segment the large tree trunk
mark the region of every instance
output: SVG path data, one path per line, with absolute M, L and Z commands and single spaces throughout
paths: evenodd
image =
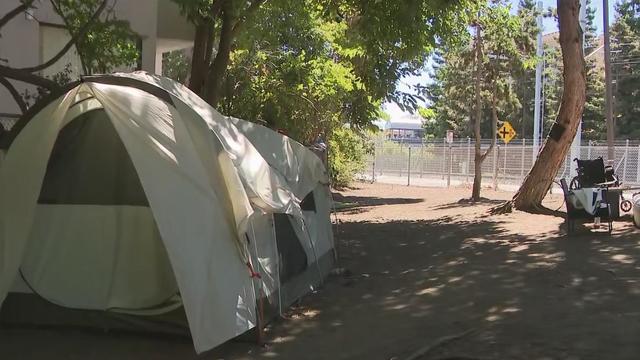
M 205 100 L 210 104 L 215 107 L 221 98 L 223 79 L 229 63 L 233 40 L 235 18 L 233 14 L 232 5 L 230 1 L 225 1 L 222 6 L 221 13 L 221 19 L 222 21 L 217 52 L 209 70 L 209 74 L 206 82 L 205 95 Z
M 234 40 L 242 26 L 253 13 L 258 9 L 265 0 L 252 0 L 244 10 L 238 14 L 237 4 L 232 0 L 216 0 L 211 5 L 209 16 L 202 19 L 201 24 L 196 26 L 196 31 L 194 39 L 194 46 L 189 84 L 189 88 L 215 107 L 219 103 L 224 94 L 223 84 L 229 63 Z M 215 56 L 211 62 L 215 37 L 218 41 Z M 221 22 L 218 35 L 216 33 L 216 23 L 219 18 Z
M 213 37 L 208 31 L 210 27 L 209 24 L 200 24 L 195 27 L 194 44 L 192 55 L 190 79 L 189 82 L 189 88 L 195 93 L 200 94 L 202 90 L 208 66 L 208 62 L 206 62 L 206 52 L 208 40 L 206 36 Z
M 189 88 L 202 97 L 206 84 L 207 77 L 213 51 L 214 33 L 216 20 L 220 13 L 222 1 L 214 1 L 211 6 L 208 17 L 203 17 L 195 27 L 194 42 L 194 46 L 192 54 L 192 59 L 191 70 L 189 78 Z
M 541 203 L 550 187 L 566 155 L 575 136 L 583 110 L 585 102 L 586 76 L 582 41 L 583 37 L 579 22 L 580 0 L 557 0 L 560 36 L 559 40 L 563 54 L 564 82 L 564 87 L 561 105 L 555 122 L 532 168 L 512 201 L 512 205 L 518 210 L 533 211 L 540 209 Z
M 481 140 L 480 125 L 482 109 L 481 98 L 481 32 L 480 25 L 476 23 L 476 42 L 475 47 L 476 54 L 475 58 L 476 64 L 475 95 L 475 110 L 476 114 L 474 122 L 475 151 L 474 152 L 474 181 L 472 191 L 472 200 L 476 201 L 480 200 L 480 196 L 482 177 L 482 171 L 481 166 L 483 160 L 481 156 Z

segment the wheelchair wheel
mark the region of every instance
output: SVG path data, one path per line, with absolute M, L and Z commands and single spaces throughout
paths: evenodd
M 627 212 L 631 211 L 632 207 L 632 205 L 631 201 L 627 200 L 623 200 L 620 204 L 620 207 L 622 211 Z
M 571 180 L 569 188 L 570 190 L 574 190 L 582 188 L 581 184 L 580 183 L 579 178 L 576 176 Z

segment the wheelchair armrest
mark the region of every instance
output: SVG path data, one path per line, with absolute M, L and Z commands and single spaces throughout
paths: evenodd
M 614 181 L 610 181 L 599 183 L 593 184 L 599 187 L 606 187 L 615 186 L 618 181 L 616 180 L 612 180 Z

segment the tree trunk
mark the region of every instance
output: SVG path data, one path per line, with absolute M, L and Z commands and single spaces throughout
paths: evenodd
M 221 15 L 222 24 L 221 26 L 219 42 L 217 52 L 213 62 L 210 67 L 205 90 L 205 100 L 210 104 L 215 107 L 220 99 L 222 91 L 222 83 L 229 63 L 233 40 L 233 31 L 235 19 L 233 12 L 231 1 L 226 1 L 222 4 Z
M 207 57 L 206 54 L 208 39 L 214 37 L 210 32 L 211 27 L 208 23 L 197 25 L 195 29 L 194 44 L 192 56 L 191 71 L 189 85 L 190 89 L 197 94 L 201 94 L 203 87 L 207 69 L 210 64 L 206 61 Z
M 474 178 L 472 194 L 472 201 L 480 201 L 480 196 L 482 176 L 482 163 L 481 154 L 476 150 L 474 160 Z
M 476 26 L 476 60 L 475 98 L 476 103 L 475 108 L 476 113 L 474 125 L 475 148 L 474 157 L 474 180 L 472 192 L 472 201 L 479 201 L 480 197 L 482 177 L 482 166 L 483 158 L 481 152 L 481 140 L 480 125 L 482 113 L 481 94 L 482 59 L 481 58 L 481 32 L 480 25 L 479 22 Z
M 575 136 L 583 110 L 585 102 L 586 76 L 582 42 L 583 38 L 579 22 L 580 0 L 558 0 L 559 38 L 563 56 L 563 69 L 564 87 L 561 105 L 555 122 L 532 168 L 512 201 L 512 205 L 518 210 L 535 211 L 541 207 L 541 203 L 550 187 L 566 155 Z

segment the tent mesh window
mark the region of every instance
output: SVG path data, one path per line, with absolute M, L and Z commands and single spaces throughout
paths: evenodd
M 284 283 L 305 271 L 308 265 L 307 260 L 307 256 L 293 227 L 289 218 L 291 216 L 284 214 L 274 214 L 274 222 L 276 233 L 276 240 L 280 261 L 280 281 Z
M 149 206 L 147 199 L 132 161 L 114 127 L 103 108 L 84 113 L 68 124 L 60 131 L 53 148 L 48 164 L 39 199 L 39 204 L 109 205 Z

